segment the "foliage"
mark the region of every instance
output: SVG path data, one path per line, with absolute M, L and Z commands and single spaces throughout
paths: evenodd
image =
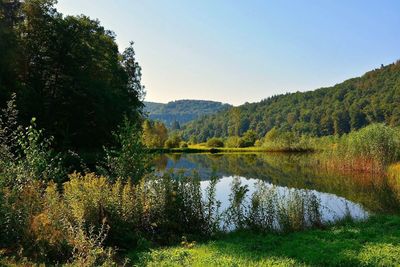
M 179 134 L 174 134 L 170 136 L 165 143 L 165 147 L 168 148 L 176 148 L 180 147 L 180 144 L 182 140 Z
M 151 148 L 162 148 L 167 140 L 168 138 L 168 131 L 164 124 L 162 122 L 145 120 L 142 127 L 143 131 L 143 142 L 146 147 Z
M 390 126 L 398 126 L 400 122 L 400 114 L 398 104 L 400 100 L 400 61 L 369 72 L 358 78 L 350 79 L 344 82 L 328 88 L 322 88 L 314 91 L 290 93 L 270 97 L 257 103 L 248 103 L 199 118 L 185 125 L 182 131 L 183 138 L 187 139 L 192 136 L 196 136 L 199 142 L 203 142 L 210 138 L 215 137 L 242 136 L 246 131 L 251 130 L 255 131 L 259 139 L 275 127 L 279 132 L 294 132 L 297 136 L 308 135 L 315 136 L 340 135 L 354 131 L 373 123 L 385 123 Z
M 208 140 L 206 144 L 208 148 L 209 147 L 211 148 L 214 147 L 224 147 L 224 143 L 221 139 L 217 138 L 212 138 Z
M 247 130 L 240 139 L 239 142 L 239 147 L 249 147 L 254 146 L 254 144 L 257 138 L 256 133 L 256 132 L 252 130 Z
M 328 159 L 327 164 L 333 166 L 337 166 L 343 169 L 348 169 L 370 171 L 384 171 L 387 166 L 392 163 L 400 160 L 400 132 L 383 124 L 372 124 L 358 131 L 342 136 L 333 150 L 327 150 L 325 153 Z
M 63 165 L 61 154 L 54 152 L 51 147 L 53 139 L 45 138 L 42 130 L 37 130 L 35 117 L 31 120 L 31 125 L 25 128 L 19 125 L 17 121 L 18 115 L 15 104 L 15 94 L 0 115 L 0 177 L 7 183 L 23 183 L 29 180 L 35 180 L 48 181 L 52 180 L 62 182 L 66 176 L 66 170 Z
M 113 180 L 121 179 L 124 181 L 131 181 L 138 182 L 139 180 L 148 170 L 146 153 L 142 141 L 142 135 L 137 125 L 126 118 L 123 123 L 119 128 L 118 132 L 114 134 L 115 142 L 117 146 L 111 149 L 106 149 L 106 167 L 100 168 L 100 172 L 107 174 Z
M 239 145 L 240 137 L 236 136 L 232 136 L 228 137 L 225 141 L 225 146 L 229 148 L 239 148 Z
M 309 151 L 321 149 L 319 145 L 319 138 L 313 138 L 309 136 L 304 135 L 300 136 L 292 132 L 284 132 L 273 129 L 267 133 L 261 145 L 265 149 L 273 151 Z
M 212 101 L 198 100 L 177 100 L 165 104 L 150 102 L 144 102 L 145 108 L 144 106 L 145 113 L 147 113 L 150 119 L 162 121 L 164 123 L 169 127 L 176 130 L 187 123 L 208 114 L 212 114 L 230 107 L 230 105 Z
M 112 142 L 112 133 L 123 120 L 124 116 L 128 116 L 131 120 L 138 120 L 142 108 L 143 87 L 140 82 L 141 72 L 131 45 L 120 55 L 115 39 L 115 34 L 101 26 L 99 21 L 90 19 L 85 16 L 64 16 L 56 10 L 54 0 L 34 0 L 18 1 L 1 1 L 0 8 L 0 92 L 0 107 L 4 107 L 11 94 L 16 92 L 18 96 L 17 100 L 21 115 L 21 124 L 27 125 L 33 116 L 37 119 L 38 128 L 43 128 L 48 136 L 54 136 L 54 146 L 64 151 L 72 150 L 99 151 L 102 146 Z
M 321 227 L 323 224 L 320 211 L 321 207 L 319 199 L 311 192 L 296 190 L 289 190 L 287 194 L 282 196 L 277 193 L 276 188 L 270 186 L 266 183 L 261 181 L 257 182 L 256 189 L 249 200 L 247 197 L 248 185 L 242 185 L 240 177 L 234 177 L 231 186 L 231 193 L 229 197 L 230 205 L 224 214 L 225 218 L 224 223 L 226 229 L 233 229 L 237 230 L 250 229 L 262 232 L 269 232 L 280 231 L 289 232 L 303 230 L 312 227 Z
M 186 142 L 182 141 L 180 143 L 180 148 L 188 148 L 188 144 Z

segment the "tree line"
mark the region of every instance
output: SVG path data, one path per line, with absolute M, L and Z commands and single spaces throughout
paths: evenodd
M 242 136 L 249 130 L 256 132 L 258 139 L 263 137 L 274 128 L 281 132 L 292 132 L 298 135 L 324 136 L 331 135 L 341 135 L 364 127 L 373 123 L 384 123 L 390 126 L 396 126 L 400 125 L 400 77 L 400 61 L 366 73 L 362 77 L 350 79 L 333 87 L 323 88 L 314 91 L 290 93 L 270 97 L 257 103 L 249 103 L 200 118 L 184 126 L 181 132 L 184 139 L 195 137 L 199 142 L 203 142 L 212 137 Z
M 4 108 L 13 93 L 16 93 L 17 106 L 19 110 L 21 123 L 27 125 L 33 116 L 39 128 L 43 128 L 48 136 L 54 136 L 57 149 L 64 151 L 70 150 L 81 151 L 100 151 L 103 145 L 112 143 L 112 133 L 126 116 L 132 121 L 140 121 L 144 88 L 141 84 L 141 69 L 136 59 L 132 45 L 120 54 L 113 32 L 104 28 L 98 20 L 93 20 L 86 16 L 65 16 L 56 10 L 54 0 L 8 0 L 0 2 L 0 107 Z
M 229 109 L 230 105 L 212 101 L 200 100 L 179 100 L 175 101 L 172 101 L 166 104 L 151 102 L 144 102 L 145 106 L 145 111 L 150 119 L 154 120 L 158 120 L 166 124 L 166 126 L 174 130 L 180 129 L 180 127 L 189 122 L 196 119 L 208 114 L 212 114 L 222 110 Z

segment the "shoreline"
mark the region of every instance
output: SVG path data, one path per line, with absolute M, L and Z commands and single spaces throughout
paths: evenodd
M 214 148 L 200 147 L 202 148 L 196 147 L 189 147 L 187 148 L 153 148 L 148 150 L 150 154 L 157 153 L 165 154 L 172 153 L 170 154 L 177 153 L 210 153 L 214 154 L 223 153 L 252 153 L 256 152 L 261 153 L 312 153 L 316 151 L 312 149 L 289 149 L 291 148 L 283 149 L 277 149 L 259 148 L 255 147 L 243 148 Z

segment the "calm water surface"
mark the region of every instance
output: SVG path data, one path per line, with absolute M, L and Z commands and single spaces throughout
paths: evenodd
M 356 219 L 364 219 L 371 213 L 398 212 L 400 207 L 398 198 L 397 189 L 390 186 L 385 177 L 359 173 L 341 174 L 315 168 L 318 156 L 306 154 L 269 154 L 265 153 L 255 154 L 166 154 L 156 156 L 154 160 L 156 171 L 161 172 L 171 171 L 183 173 L 187 175 L 199 175 L 202 181 L 202 187 L 206 189 L 210 179 L 213 175 L 219 178 L 217 186 L 217 198 L 222 204 L 221 209 L 226 208 L 229 204 L 229 196 L 233 179 L 240 179 L 243 185 L 247 185 L 250 192 L 246 194 L 250 197 L 260 182 L 275 187 L 279 195 L 285 196 L 290 192 L 298 190 L 305 192 L 313 192 L 319 199 L 321 203 L 321 212 L 324 221 L 333 221 L 349 214 Z

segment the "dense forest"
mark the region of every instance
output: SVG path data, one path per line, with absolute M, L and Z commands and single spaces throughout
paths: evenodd
M 193 120 L 201 117 L 204 115 L 216 113 L 216 112 L 228 109 L 231 105 L 220 103 L 220 102 L 201 100 L 176 100 L 178 101 L 173 101 L 166 104 L 150 102 L 144 102 L 145 106 L 145 111 L 148 115 L 150 119 L 160 121 L 164 123 L 171 128 L 178 128 L 183 125 Z
M 100 23 L 85 16 L 64 16 L 55 9 L 54 0 L 33 0 L 31 1 L 0 1 L 0 107 L 4 108 L 12 94 L 16 94 L 20 122 L 25 125 L 34 117 L 39 128 L 44 128 L 47 136 L 54 136 L 57 150 L 94 151 L 101 150 L 103 145 L 110 144 L 113 132 L 126 116 L 132 121 L 139 121 L 142 107 L 143 88 L 140 82 L 141 70 L 136 60 L 132 45 L 120 54 L 113 32 L 105 29 Z
M 198 141 L 205 141 L 212 137 L 241 136 L 249 130 L 254 130 L 260 139 L 269 131 L 274 128 L 281 131 L 316 136 L 322 136 L 347 133 L 361 128 L 372 123 L 384 123 L 390 126 L 398 126 L 400 122 L 400 61 L 366 73 L 362 77 L 350 79 L 344 82 L 328 88 L 322 88 L 314 91 L 290 93 L 270 97 L 257 103 L 249 103 L 200 118 L 184 126 L 182 133 L 185 139 L 195 136 Z

